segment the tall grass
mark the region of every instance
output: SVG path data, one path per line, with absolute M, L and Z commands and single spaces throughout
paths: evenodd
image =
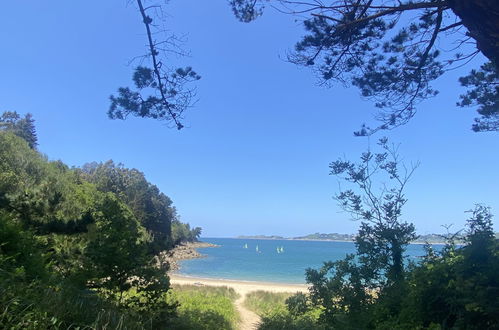
M 259 291 L 250 292 L 250 293 L 246 295 L 246 298 L 244 302 L 245 307 L 251 310 L 257 314 L 261 316 L 276 310 L 281 310 L 286 308 L 285 303 L 286 299 L 293 295 L 290 293 L 281 293 L 271 292 L 259 290 Z
M 297 314 L 290 312 L 286 305 L 286 300 L 294 295 L 290 293 L 279 293 L 263 291 L 256 291 L 248 294 L 246 297 L 244 304 L 247 308 L 253 311 L 262 318 L 261 322 L 259 326 L 259 330 L 273 330 L 277 329 L 296 330 L 323 330 L 324 328 L 317 323 L 321 311 L 317 309 L 312 309 L 305 311 L 301 314 Z
M 159 325 L 145 315 L 126 308 L 122 308 L 107 301 L 91 290 L 78 290 L 63 286 L 55 288 L 47 287 L 44 283 L 39 285 L 33 283 L 29 285 L 3 282 L 0 286 L 0 329 L 81 329 L 142 330 L 146 329 L 197 330 L 236 330 L 239 317 L 233 301 L 239 297 L 233 289 L 225 287 L 200 287 L 191 285 L 175 286 L 168 294 L 166 299 L 170 303 L 178 302 L 177 317 Z M 130 291 L 128 295 L 135 294 Z
M 171 329 L 182 330 L 189 330 L 193 329 L 206 330 L 232 330 L 237 328 L 237 324 L 239 320 L 239 315 L 235 307 L 234 302 L 239 296 L 232 288 L 188 285 L 175 285 L 169 295 L 170 302 L 177 301 L 180 305 L 177 310 L 178 315 Z
M 0 328 L 5 329 L 132 329 L 147 329 L 147 319 L 128 310 L 123 310 L 99 297 L 95 293 L 63 287 L 52 288 L 34 283 L 27 285 L 16 283 L 9 283 L 9 286 L 0 285 Z

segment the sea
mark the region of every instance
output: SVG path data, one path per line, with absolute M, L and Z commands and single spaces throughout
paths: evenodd
M 354 242 L 290 240 L 219 238 L 201 238 L 202 241 L 218 245 L 218 247 L 201 248 L 197 250 L 206 256 L 205 258 L 182 260 L 178 273 L 185 276 L 220 279 L 301 284 L 305 284 L 305 269 L 310 268 L 320 268 L 325 261 L 335 261 L 343 258 L 348 254 L 356 252 Z M 410 244 L 405 252 L 409 260 L 417 262 L 425 252 L 422 244 Z M 442 247 L 436 246 L 437 250 Z

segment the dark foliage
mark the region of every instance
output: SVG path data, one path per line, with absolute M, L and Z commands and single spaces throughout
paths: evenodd
M 482 131 L 499 131 L 499 74 L 495 67 L 490 62 L 481 66 L 480 70 L 472 70 L 469 75 L 459 79 L 462 86 L 469 88 L 468 92 L 461 96 L 461 101 L 456 104 L 461 107 L 476 106 L 481 117 L 475 119 L 472 129 L 477 132 Z
M 126 168 L 121 164 L 116 164 L 111 160 L 104 163 L 89 163 L 84 165 L 81 169 L 81 176 L 86 180 L 96 185 L 98 190 L 104 192 L 110 192 L 114 194 L 133 211 L 134 215 L 148 232 L 152 240 L 150 244 L 153 254 L 172 247 L 171 230 L 172 220 L 176 219 L 176 211 L 170 198 L 164 194 L 154 185 L 147 181 L 143 173 L 135 169 L 130 169 Z
M 5 131 L 9 131 L 22 138 L 27 142 L 32 149 L 36 149 L 37 143 L 37 139 L 36 130 L 34 124 L 34 120 L 31 114 L 26 114 L 23 118 L 16 112 L 5 111 L 0 118 L 0 130 Z
M 137 6 L 142 18 L 146 31 L 148 46 L 148 53 L 142 58 L 150 60 L 150 66 L 137 66 L 132 77 L 136 88 L 124 87 L 119 87 L 117 96 L 110 96 L 111 104 L 107 115 L 112 119 L 125 119 L 128 115 L 163 120 L 169 123 L 173 123 L 177 129 L 183 128 L 182 120 L 184 111 L 192 105 L 195 92 L 192 88 L 186 88 L 190 83 L 201 78 L 191 67 L 179 68 L 172 68 L 167 65 L 168 61 L 166 54 L 170 52 L 180 54 L 177 44 L 178 40 L 174 36 L 170 36 L 163 40 L 156 40 L 155 36 L 166 33 L 157 29 L 157 25 L 153 23 L 153 16 L 161 21 L 161 5 L 151 5 L 144 7 L 141 0 L 136 0 Z
M 260 15 L 265 2 L 271 3 L 281 11 L 304 18 L 303 23 L 306 34 L 295 46 L 295 51 L 288 59 L 295 64 L 311 67 L 318 75 L 322 84 L 339 83 L 358 87 L 363 97 L 373 101 L 378 110 L 375 117 L 382 123 L 373 129 L 365 126 L 356 135 L 367 135 L 381 129 L 389 129 L 406 123 L 416 112 L 418 103 L 437 94 L 431 83 L 449 69 L 466 62 L 480 52 L 491 61 L 481 69 L 488 71 L 488 78 L 477 83 L 472 81 L 475 73 L 461 79 L 463 85 L 476 87 L 464 96 L 462 105 L 477 105 L 480 116 L 473 127 L 475 131 L 497 130 L 497 76 L 499 61 L 499 14 L 499 3 L 494 0 L 467 1 L 463 0 L 378 1 L 364 0 L 333 1 L 325 3 L 315 1 L 253 0 L 229 1 L 236 16 L 242 22 L 251 21 Z M 475 40 L 477 49 L 463 52 L 460 48 L 471 40 Z M 457 47 L 446 46 L 450 42 L 457 43 Z
M 416 238 L 414 225 L 400 221 L 402 209 L 407 201 L 404 194 L 404 190 L 418 164 L 408 168 L 401 162 L 395 146 L 389 146 L 387 138 L 382 138 L 379 142 L 382 151 L 378 153 L 367 152 L 363 153 L 358 164 L 340 159 L 330 164 L 331 174 L 339 177 L 352 184 L 353 188 L 342 191 L 335 196 L 340 206 L 357 220 L 361 220 L 361 226 L 355 241 L 358 253 L 359 262 L 367 267 L 370 273 L 369 278 L 376 281 L 386 278 L 389 284 L 397 283 L 403 276 L 403 253 L 407 244 Z M 392 181 L 392 186 L 388 185 L 388 180 Z
M 172 239 L 173 245 L 178 245 L 184 242 L 197 242 L 201 234 L 202 228 L 198 227 L 191 228 L 188 223 L 183 223 L 178 220 L 173 220 L 172 225 Z

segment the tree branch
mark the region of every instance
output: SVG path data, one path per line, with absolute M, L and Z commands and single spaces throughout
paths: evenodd
M 146 29 L 150 52 L 152 59 L 153 64 L 153 68 L 160 93 L 162 101 L 163 102 L 168 113 L 171 117 L 178 129 L 180 130 L 183 126 L 179 121 L 176 114 L 172 111 L 170 107 L 170 103 L 165 95 L 164 86 L 160 71 L 160 66 L 157 59 L 158 52 L 155 47 L 155 44 L 152 38 L 152 35 L 150 27 L 152 20 L 147 14 L 141 0 L 136 0 Z

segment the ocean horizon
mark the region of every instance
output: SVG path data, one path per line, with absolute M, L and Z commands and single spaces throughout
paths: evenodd
M 342 259 L 348 254 L 356 252 L 354 242 L 342 241 L 278 239 L 230 238 L 201 238 L 203 242 L 212 243 L 219 247 L 198 248 L 198 252 L 206 256 L 202 258 L 184 260 L 180 261 L 180 268 L 175 274 L 192 277 L 249 281 L 285 283 L 294 284 L 305 284 L 305 269 L 310 268 L 319 268 L 327 261 L 334 261 Z M 409 244 L 406 253 L 408 259 L 416 261 L 425 254 L 422 244 Z

